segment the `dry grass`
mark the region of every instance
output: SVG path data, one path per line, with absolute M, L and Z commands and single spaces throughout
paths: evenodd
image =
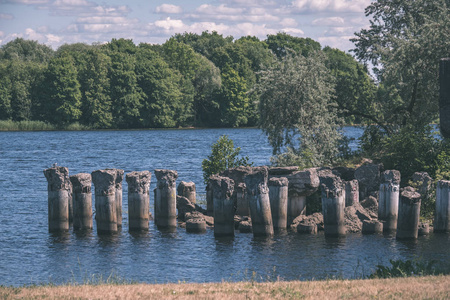
M 417 277 L 386 279 L 362 280 L 336 280 L 299 282 L 301 281 L 256 283 L 252 282 L 192 284 L 147 284 L 115 285 L 45 286 L 16 288 L 12 287 L 0 287 L 0 299 L 160 299 L 269 299 L 450 299 L 450 276 L 428 276 L 426 277 Z

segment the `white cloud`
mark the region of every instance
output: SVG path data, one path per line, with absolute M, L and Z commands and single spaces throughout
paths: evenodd
M 298 24 L 296 20 L 292 18 L 285 18 L 279 23 L 284 27 L 296 27 Z
M 15 17 L 11 14 L 4 13 L 0 13 L 0 19 L 5 20 L 13 20 L 14 18 Z
M 174 19 L 172 19 L 169 17 L 164 20 L 159 20 L 154 23 L 156 26 L 157 27 L 164 29 L 168 31 L 177 30 L 182 28 L 186 26 L 186 25 L 183 24 L 182 20 Z
M 0 2 L 7 3 L 23 4 L 30 5 L 43 4 L 48 3 L 51 1 L 49 0 L 2 0 Z
M 178 14 L 182 13 L 182 8 L 179 6 L 174 5 L 170 4 L 163 4 L 157 7 L 156 6 L 155 12 L 158 13 L 174 14 Z
M 57 0 L 52 3 L 52 6 L 66 7 L 77 6 L 91 6 L 94 4 L 84 0 Z
M 218 15 L 222 14 L 231 15 L 235 15 L 244 13 L 244 8 L 234 8 L 228 7 L 225 5 L 215 6 L 207 4 L 203 4 L 195 10 L 199 13 L 210 15 Z
M 345 22 L 345 20 L 343 18 L 339 17 L 329 17 L 327 18 L 319 18 L 312 21 L 313 26 L 314 25 L 321 26 L 342 26 Z
M 316 40 L 323 46 L 321 47 L 329 46 L 333 48 L 336 48 L 344 51 L 347 50 L 354 48 L 354 44 L 349 40 L 355 36 L 343 36 L 341 37 L 320 37 Z
M 319 12 L 323 11 L 340 12 L 364 12 L 364 9 L 370 4 L 371 0 L 294 0 L 292 3 L 292 8 L 301 13 L 308 12 Z
M 331 27 L 333 28 L 329 28 L 325 33 L 325 36 L 350 36 L 355 32 L 354 27 Z
M 0 38 L 4 36 L 4 32 L 2 31 L 0 31 Z
M 304 31 L 300 30 L 302 29 L 294 28 L 284 28 L 282 29 L 281 30 L 281 31 L 294 36 L 304 36 Z

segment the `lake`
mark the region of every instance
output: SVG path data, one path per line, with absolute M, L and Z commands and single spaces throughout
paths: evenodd
M 126 171 L 150 170 L 152 174 L 151 190 L 157 185 L 153 170 L 161 168 L 177 170 L 179 175 L 177 183 L 182 180 L 196 182 L 198 195 L 204 198 L 205 185 L 202 178 L 201 163 L 210 153 L 210 146 L 223 134 L 228 135 L 241 150 L 242 155 L 248 155 L 255 165 L 268 165 L 272 150 L 265 135 L 258 129 L 196 129 L 189 130 L 92 131 L 82 132 L 0 132 L 0 253 L 0 285 L 16 285 L 52 282 L 60 283 L 72 280 L 80 281 L 94 274 L 106 277 L 113 273 L 127 279 L 150 283 L 179 282 L 206 282 L 226 280 L 235 281 L 249 279 L 263 280 L 279 278 L 286 280 L 334 277 L 352 278 L 370 274 L 377 264 L 388 264 L 389 259 L 433 259 L 450 262 L 450 235 L 431 234 L 414 241 L 397 241 L 393 235 L 372 235 L 350 234 L 343 238 L 329 238 L 320 233 L 316 235 L 299 235 L 292 232 L 277 235 L 269 239 L 255 239 L 252 234 L 237 233 L 233 239 L 215 239 L 212 229 L 203 234 L 187 234 L 182 227 L 172 234 L 158 231 L 151 220 L 149 232 L 144 234 L 130 234 L 127 230 L 127 186 L 125 180 L 123 186 L 123 229 L 119 234 L 112 236 L 98 236 L 95 231 L 85 234 L 70 232 L 64 235 L 53 235 L 48 233 L 47 210 L 47 182 L 42 171 L 55 163 L 69 168 L 70 175 L 107 168 L 120 168 Z M 357 137 L 361 135 L 361 129 L 348 127 L 345 131 L 348 137 Z M 151 210 L 153 210 L 153 193 L 151 192 Z M 354 141 L 351 146 L 354 150 L 358 146 Z

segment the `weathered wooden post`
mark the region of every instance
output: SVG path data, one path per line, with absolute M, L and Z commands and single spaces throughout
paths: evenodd
M 214 219 L 214 237 L 230 236 L 234 236 L 234 201 L 233 197 L 234 187 L 234 181 L 227 177 L 217 176 L 210 179 L 213 197 L 214 209 L 213 213 Z
M 441 134 L 446 138 L 450 138 L 450 58 L 442 58 L 440 61 L 439 72 L 440 94 L 439 102 L 440 110 L 440 126 Z
M 326 236 L 337 236 L 346 234 L 345 219 L 344 209 L 345 207 L 345 188 L 341 178 L 330 173 L 320 178 L 321 188 L 322 210 L 324 221 L 324 231 Z
M 117 224 L 117 214 L 116 191 L 116 175 L 117 173 L 115 169 L 105 169 L 103 170 L 96 170 L 91 173 L 92 179 L 95 189 L 95 204 L 97 231 L 99 234 L 106 233 L 115 233 L 118 231 Z
M 269 189 L 269 195 L 273 226 L 274 230 L 285 230 L 287 227 L 287 220 L 288 198 L 288 188 L 289 182 L 287 178 L 285 177 L 278 178 L 274 177 L 269 179 L 268 185 Z
M 49 232 L 63 232 L 69 230 L 69 200 L 72 196 L 71 193 L 72 189 L 69 174 L 68 168 L 64 167 L 52 167 L 43 171 L 48 183 L 48 220 Z
M 356 180 L 346 181 L 345 184 L 345 206 L 352 206 L 357 203 L 359 203 L 359 185 L 358 180 L 354 179 Z
M 148 171 L 144 171 L 138 172 L 134 171 L 126 174 L 126 181 L 128 185 L 128 205 L 129 227 L 129 231 L 148 231 L 149 227 L 149 201 L 150 197 L 149 192 L 151 177 L 151 173 Z
M 118 169 L 116 169 L 116 178 L 115 185 L 116 191 L 115 193 L 116 201 L 117 225 L 118 229 L 122 227 L 122 204 L 123 192 L 122 185 L 124 174 L 124 170 Z
M 399 204 L 398 217 L 398 224 L 396 236 L 397 239 L 416 239 L 418 236 L 418 230 L 420 213 L 421 195 L 415 191 L 415 189 L 411 187 L 405 187 L 401 193 Z
M 271 211 L 270 206 L 269 191 L 267 183 L 268 181 L 268 167 L 256 167 L 252 168 L 252 172 L 245 177 L 245 182 L 247 189 L 246 193 L 249 200 L 249 204 L 251 216 L 253 234 L 255 237 L 262 236 L 268 237 L 274 234 Z
M 196 202 L 196 187 L 194 182 L 189 182 L 181 181 L 178 186 L 177 191 L 179 196 L 182 196 L 188 199 L 190 202 L 195 204 Z
M 437 182 L 436 197 L 436 205 L 434 225 L 434 232 L 450 232 L 450 181 L 441 180 Z
M 384 231 L 395 231 L 397 228 L 397 223 L 399 204 L 400 182 L 400 172 L 396 170 L 387 170 L 382 173 L 381 177 L 381 181 L 379 193 L 378 218 L 380 221 L 384 221 L 383 228 Z
M 171 230 L 175 230 L 177 226 L 176 211 L 176 180 L 178 177 L 178 173 L 172 170 L 156 169 L 154 172 L 157 179 L 157 186 L 155 190 L 155 222 L 158 228 Z
M 73 224 L 74 230 L 91 230 L 93 227 L 92 199 L 92 194 L 91 187 L 92 185 L 91 174 L 87 173 L 81 173 L 74 175 L 70 176 L 70 180 L 72 184 L 73 188 L 73 200 L 74 216 L 74 220 Z

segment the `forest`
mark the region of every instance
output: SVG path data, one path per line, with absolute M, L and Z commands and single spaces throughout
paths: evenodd
M 2 46 L 0 50 L 0 120 L 23 121 L 44 121 L 62 129 L 75 122 L 91 129 L 159 128 L 197 127 L 231 127 L 254 126 L 259 125 L 259 95 L 253 90 L 261 75 L 261 71 L 269 68 L 288 55 L 294 54 L 308 57 L 320 51 L 324 56 L 324 62 L 336 83 L 335 103 L 341 104 L 346 123 L 360 123 L 362 118 L 344 111 L 347 106 L 356 106 L 358 101 L 370 101 L 362 98 L 370 96 L 376 91 L 375 83 L 370 78 L 364 65 L 356 61 L 352 56 L 337 49 L 325 48 L 312 39 L 294 37 L 284 33 L 268 35 L 266 41 L 250 36 L 235 39 L 230 36 L 225 37 L 215 32 L 203 32 L 202 34 L 184 33 L 173 36 L 162 45 L 141 44 L 135 45 L 131 39 L 113 39 L 109 43 L 89 45 L 81 43 L 61 45 L 56 51 L 35 41 L 18 38 Z

